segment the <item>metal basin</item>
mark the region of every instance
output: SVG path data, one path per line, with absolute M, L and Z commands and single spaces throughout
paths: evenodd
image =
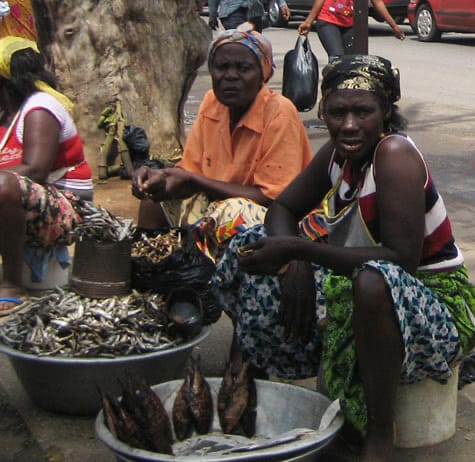
M 77 358 L 54 356 L 45 356 L 41 357 L 24 353 L 4 345 L 0 344 L 0 351 L 8 356 L 13 367 L 26 392 L 34 403 L 45 410 L 76 415 L 95 415 L 101 408 L 101 403 L 98 391 L 98 386 L 114 395 L 119 395 L 121 389 L 118 381 L 128 374 L 137 375 L 145 378 L 149 384 L 160 383 L 179 378 L 183 376 L 187 361 L 194 347 L 206 338 L 210 332 L 210 327 L 205 327 L 199 335 L 187 342 L 171 348 L 149 353 L 112 358 Z
M 241 450 L 230 452 L 222 448 L 230 437 L 221 433 L 216 408 L 216 398 L 222 378 L 208 378 L 213 397 L 214 415 L 212 430 L 209 435 L 194 435 L 188 440 L 173 445 L 174 456 L 134 448 L 120 441 L 111 434 L 104 423 L 102 410 L 97 416 L 95 426 L 97 437 L 114 452 L 118 461 L 156 462 L 181 461 L 185 462 L 222 461 L 260 461 L 267 460 L 278 461 L 291 460 L 300 462 L 314 460 L 317 455 L 334 437 L 343 424 L 343 416 L 337 415 L 326 429 L 318 431 L 321 419 L 331 402 L 324 395 L 298 386 L 270 381 L 257 380 L 258 403 L 256 429 L 256 437 L 252 438 L 237 437 Z M 162 401 L 170 417 L 177 390 L 182 385 L 182 380 L 175 380 L 153 386 L 152 388 Z M 278 438 L 285 442 L 249 451 L 242 451 L 243 447 L 266 438 L 274 441 Z M 307 433 L 300 438 L 289 441 L 281 436 L 293 432 L 299 433 L 298 429 L 307 429 Z M 220 447 L 219 452 L 208 451 L 204 453 L 202 449 L 208 441 L 215 441 Z M 183 450 L 188 441 L 188 447 L 201 448 L 195 452 Z

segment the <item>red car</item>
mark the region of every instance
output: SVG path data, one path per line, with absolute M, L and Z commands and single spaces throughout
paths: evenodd
M 413 29 L 420 41 L 434 41 L 440 38 L 442 32 L 456 32 L 475 33 L 475 0 L 410 0 L 408 7 L 408 18 Z

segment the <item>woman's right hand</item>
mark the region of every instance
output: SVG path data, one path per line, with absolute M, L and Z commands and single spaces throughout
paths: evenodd
M 310 22 L 307 20 L 306 20 L 298 26 L 298 33 L 301 35 L 307 35 L 310 31 L 312 26 L 312 22 Z
M 142 199 L 148 196 L 151 196 L 155 193 L 165 190 L 166 186 L 166 174 L 164 170 L 158 169 L 152 169 L 148 167 L 141 167 L 135 171 L 132 178 L 132 193 L 136 198 Z

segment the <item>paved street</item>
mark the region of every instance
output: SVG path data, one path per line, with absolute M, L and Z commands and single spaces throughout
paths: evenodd
M 448 35 L 442 43 L 420 43 L 412 35 L 408 26 L 403 27 L 408 36 L 403 43 L 393 39 L 387 26 L 371 23 L 368 51 L 391 59 L 394 65 L 400 68 L 402 93 L 401 110 L 410 122 L 408 131 L 418 144 L 427 158 L 439 189 L 444 197 L 451 216 L 457 240 L 465 255 L 472 279 L 475 280 L 475 240 L 473 232 L 475 196 L 474 154 L 475 150 L 475 87 L 473 87 L 475 35 Z M 0 354 L 0 462 L 112 462 L 116 459 L 94 436 L 94 417 L 64 416 L 43 411 L 31 403 L 6 358 Z M 466 387 L 458 393 L 457 432 L 451 440 L 433 447 L 398 451 L 400 462 L 473 462 L 475 452 L 475 383 Z M 223 316 L 213 328 L 212 334 L 198 347 L 204 362 L 204 373 L 208 376 L 221 376 L 232 330 L 229 321 Z M 96 202 L 109 208 L 112 212 L 122 216 L 136 217 L 138 202 L 130 196 L 128 181 L 112 179 L 96 187 Z M 293 46 L 297 37 L 294 23 L 289 29 L 270 29 L 265 31 L 273 44 L 277 69 L 269 85 L 277 91 L 281 91 L 282 65 L 284 53 Z M 189 126 L 197 112 L 203 94 L 211 86 L 207 70 L 203 66 L 190 93 L 186 107 L 186 121 Z M 326 138 L 326 132 L 317 121 L 315 109 L 301 115 L 307 128 L 313 149 L 317 150 Z M 358 459 L 336 444 L 318 460 L 344 462 Z M 326 56 L 314 32 L 310 37 L 312 47 L 322 68 L 326 62 Z M 309 380 L 301 384 L 313 388 L 316 380 Z

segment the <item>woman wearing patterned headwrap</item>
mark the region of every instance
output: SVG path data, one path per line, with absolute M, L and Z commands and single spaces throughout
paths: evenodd
M 394 461 L 393 434 L 393 410 L 396 388 L 400 382 L 414 383 L 429 377 L 443 384 L 451 375 L 451 365 L 475 346 L 474 288 L 469 281 L 462 254 L 455 244 L 447 212 L 422 155 L 411 139 L 400 131 L 403 121 L 395 104 L 400 95 L 398 74 L 384 58 L 365 55 L 346 55 L 334 60 L 323 70 L 322 95 L 319 111 L 331 138 L 316 154 L 311 163 L 269 207 L 264 225 L 253 228 L 233 239 L 217 267 L 213 283 L 216 294 L 235 325 L 235 338 L 230 357 L 234 363 L 250 357 L 254 366 L 270 374 L 295 379 L 315 376 L 321 366 L 330 399 L 339 399 L 347 422 L 365 437 L 364 461 Z M 329 242 L 313 242 L 298 235 L 298 221 L 323 200 Z
M 88 199 L 92 198 L 92 172 L 84 157 L 83 146 L 70 113 L 72 102 L 55 88 L 55 76 L 45 70 L 43 56 L 39 53 L 36 43 L 26 39 L 10 36 L 0 39 L 0 224 L 0 251 L 3 261 L 3 279 L 0 285 L 0 316 L 5 315 L 20 307 L 21 299 L 25 295 L 22 283 L 22 269 L 25 247 L 36 250 L 29 257 L 34 258 L 36 266 L 41 256 L 50 255 L 53 247 L 71 243 L 71 231 L 80 218 L 75 208 L 78 198 L 71 191 Z M 37 275 L 39 281 L 44 275 L 41 270 Z
M 133 192 L 141 201 L 139 213 L 139 228 L 154 229 L 169 225 L 192 224 L 201 250 L 214 258 L 218 249 L 233 235 L 257 223 L 262 223 L 267 207 L 287 185 L 311 160 L 310 144 L 303 125 L 295 108 L 289 100 L 269 89 L 266 83 L 273 75 L 273 62 L 271 44 L 260 33 L 229 30 L 220 34 L 210 46 L 208 63 L 213 89 L 206 94 L 201 104 L 197 118 L 187 138 L 182 160 L 174 167 L 159 170 L 140 168 L 133 177 Z

